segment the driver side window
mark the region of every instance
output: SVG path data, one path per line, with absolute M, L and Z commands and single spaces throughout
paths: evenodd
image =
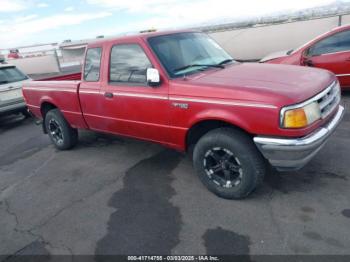
M 345 31 L 338 33 L 337 33 L 318 42 L 311 47 L 308 51 L 308 56 L 320 56 L 318 55 L 333 53 L 345 51 L 350 51 L 350 30 L 346 31 Z
M 147 68 L 151 68 L 152 65 L 141 47 L 137 44 L 119 44 L 112 47 L 110 61 L 110 76 L 109 81 L 115 83 L 129 83 L 146 84 L 146 74 Z

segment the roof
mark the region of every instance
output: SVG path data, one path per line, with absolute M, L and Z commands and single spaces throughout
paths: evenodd
M 89 47 L 98 45 L 102 43 L 114 42 L 118 40 L 124 40 L 122 41 L 129 40 L 133 40 L 139 38 L 146 39 L 150 37 L 160 36 L 165 35 L 180 33 L 193 32 L 200 32 L 197 30 L 173 30 L 169 31 L 161 31 L 155 32 L 139 33 L 131 35 L 115 37 L 104 38 L 98 39 L 94 39 L 96 40 L 88 44 Z

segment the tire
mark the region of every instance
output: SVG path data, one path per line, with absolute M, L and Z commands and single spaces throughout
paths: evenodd
M 199 140 L 194 149 L 193 156 L 194 167 L 202 183 L 212 192 L 221 198 L 230 199 L 242 199 L 246 197 L 262 183 L 266 170 L 266 165 L 264 159 L 254 144 L 252 139 L 242 131 L 231 128 L 221 128 L 210 131 Z
M 50 138 L 55 147 L 60 150 L 66 150 L 70 149 L 76 145 L 78 140 L 78 133 L 77 129 L 72 128 L 58 109 L 53 109 L 48 112 L 45 117 L 45 127 Z

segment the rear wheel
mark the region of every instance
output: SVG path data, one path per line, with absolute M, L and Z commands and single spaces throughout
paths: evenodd
M 249 195 L 262 181 L 265 174 L 265 161 L 253 143 L 251 138 L 241 131 L 229 128 L 221 128 L 209 132 L 200 139 L 195 147 L 193 157 L 194 165 L 201 181 L 209 190 L 220 197 L 230 199 L 241 199 Z
M 77 129 L 72 128 L 69 124 L 65 119 L 62 114 L 58 109 L 53 109 L 48 112 L 45 117 L 45 126 L 49 136 L 55 147 L 61 150 L 66 150 L 71 148 L 77 144 L 78 138 L 78 133 Z

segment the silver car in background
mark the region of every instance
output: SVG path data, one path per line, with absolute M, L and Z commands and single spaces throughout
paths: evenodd
M 30 81 L 30 78 L 13 65 L 2 63 L 0 63 L 0 115 L 16 113 L 22 113 L 26 116 L 30 115 L 27 111 L 25 102 L 24 101 L 22 93 L 22 83 L 26 81 Z

